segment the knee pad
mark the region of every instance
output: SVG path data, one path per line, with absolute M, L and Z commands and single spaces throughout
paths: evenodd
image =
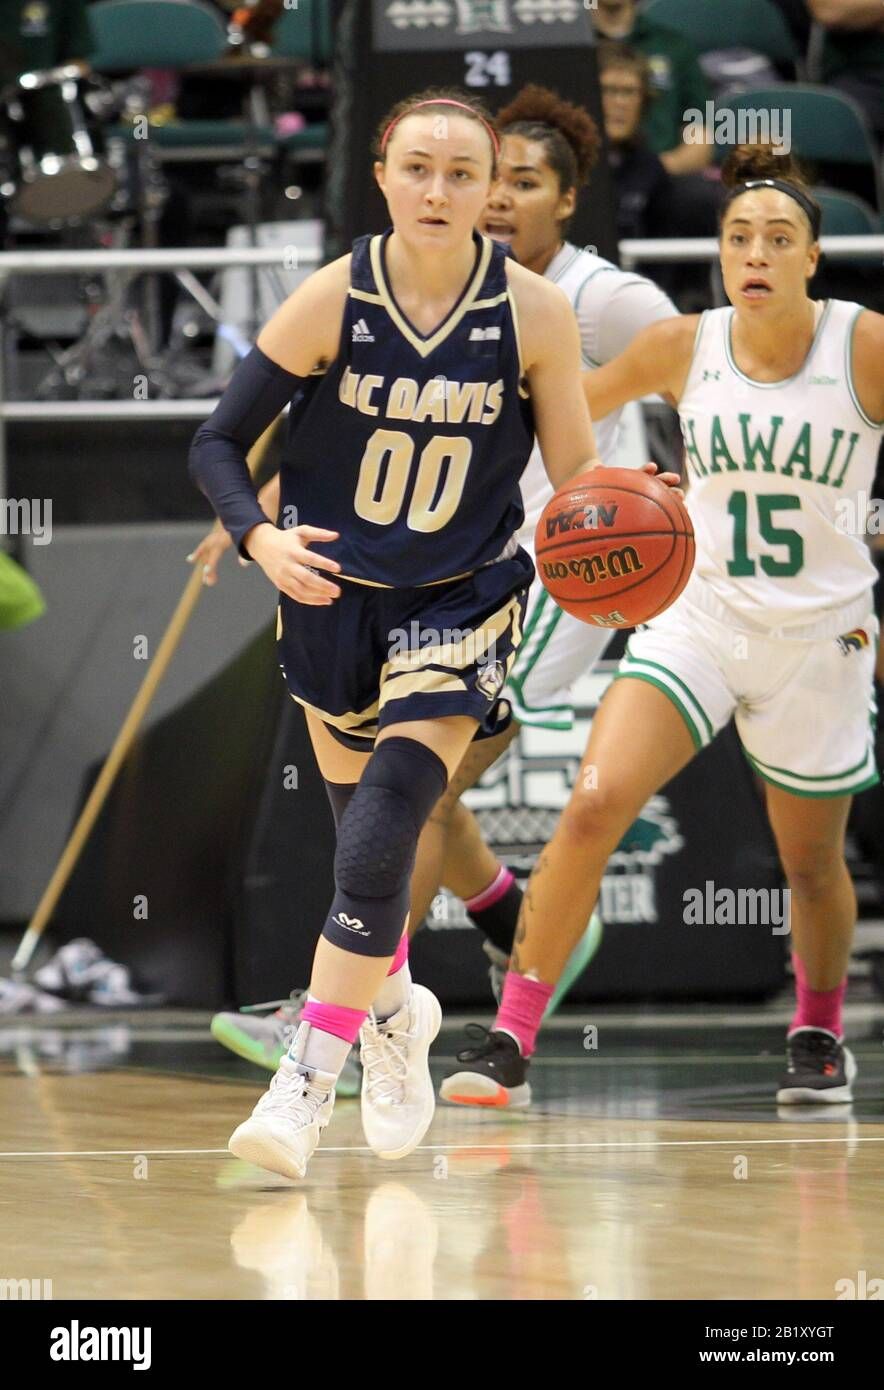
M 335 880 L 338 888 L 359 897 L 380 898 L 395 894 L 410 877 L 418 838 L 426 819 L 447 785 L 447 770 L 436 754 L 415 741 L 401 736 L 379 742 L 341 820 L 335 859 Z
M 358 783 L 337 784 L 323 779 L 335 821 L 336 828 L 340 826 L 341 819 L 351 799 L 357 788 Z
M 400 940 L 410 898 L 410 880 L 419 834 L 432 808 L 445 789 L 447 778 L 445 766 L 435 754 L 409 738 L 393 738 L 380 742 L 340 821 L 335 863 L 336 894 L 322 933 L 324 937 L 343 949 L 370 956 L 393 955 Z

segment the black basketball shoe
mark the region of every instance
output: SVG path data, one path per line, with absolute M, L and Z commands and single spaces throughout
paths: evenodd
M 449 1103 L 474 1106 L 524 1108 L 530 1104 L 532 1090 L 526 1079 L 529 1062 L 521 1054 L 515 1039 L 508 1033 L 490 1030 L 476 1024 L 468 1024 L 467 1034 L 481 1040 L 477 1047 L 465 1049 L 457 1054 L 458 1061 L 464 1065 L 443 1080 L 440 1091 L 441 1098 Z
M 787 1036 L 787 1070 L 781 1080 L 776 1099 L 778 1104 L 850 1103 L 853 1099 L 852 1086 L 857 1070 L 853 1055 L 831 1031 L 810 1027 L 800 1027 Z

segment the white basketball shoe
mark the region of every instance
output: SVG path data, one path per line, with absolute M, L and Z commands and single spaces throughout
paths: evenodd
M 413 985 L 409 1002 L 393 1016 L 379 1022 L 371 1011 L 360 1032 L 362 1071 L 361 1113 L 364 1133 L 370 1147 L 381 1158 L 393 1160 L 406 1156 L 418 1145 L 429 1127 L 435 1111 L 435 1096 L 428 1063 L 429 1049 L 441 1026 L 442 1014 L 439 1002 L 430 990 L 420 985 Z
M 335 1096 L 335 1075 L 307 1067 L 300 1061 L 309 1026 L 302 1024 L 294 1046 L 295 1057 L 284 1055 L 267 1091 L 258 1102 L 249 1118 L 234 1131 L 228 1143 L 228 1150 L 238 1158 L 289 1178 L 304 1178 L 309 1161 L 332 1114 Z

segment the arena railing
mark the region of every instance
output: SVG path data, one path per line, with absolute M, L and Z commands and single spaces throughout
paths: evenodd
M 80 251 L 16 251 L 0 253 L 0 304 L 6 281 L 16 275 L 90 273 L 106 271 L 128 271 L 134 273 L 212 270 L 247 267 L 280 267 L 280 248 L 229 248 L 136 249 Z M 0 351 L 0 495 L 5 492 L 5 430 L 8 422 L 68 422 L 106 420 L 144 420 L 205 419 L 213 410 L 218 398 L 193 400 L 71 401 L 6 401 L 3 380 L 4 354 Z M 619 247 L 622 268 L 631 270 L 647 262 L 714 262 L 719 252 L 716 238 L 675 238 L 671 239 L 623 240 Z M 884 258 L 884 235 L 822 237 L 822 253 L 834 260 Z M 305 268 L 320 264 L 322 257 L 318 252 L 297 247 L 297 260 L 286 268 Z

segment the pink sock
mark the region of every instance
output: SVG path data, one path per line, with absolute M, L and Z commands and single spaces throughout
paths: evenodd
M 408 957 L 409 941 L 407 931 L 401 937 L 388 971 L 388 976 L 392 975 L 398 972 L 407 961 Z
M 463 901 L 468 912 L 480 911 L 490 906 L 504 896 L 514 880 L 514 875 L 506 866 L 501 865 L 498 872 L 488 886 L 474 897 Z
M 534 1052 L 536 1039 L 546 1007 L 553 992 L 553 986 L 527 978 L 510 970 L 506 974 L 501 1003 L 493 1026 L 495 1031 L 506 1031 L 518 1041 L 523 1056 L 528 1057 Z
M 308 1000 L 301 1012 L 300 1019 L 311 1026 L 352 1044 L 356 1041 L 359 1031 L 367 1016 L 367 1010 L 352 1009 L 347 1007 L 323 1003 L 318 1001 Z
M 797 1005 L 790 1025 L 789 1032 L 801 1027 L 810 1027 L 828 1030 L 841 1040 L 843 1034 L 842 1007 L 847 985 L 846 976 L 841 984 L 830 990 L 820 991 L 809 987 L 805 968 L 800 958 L 793 953 L 792 958 L 795 977 Z

